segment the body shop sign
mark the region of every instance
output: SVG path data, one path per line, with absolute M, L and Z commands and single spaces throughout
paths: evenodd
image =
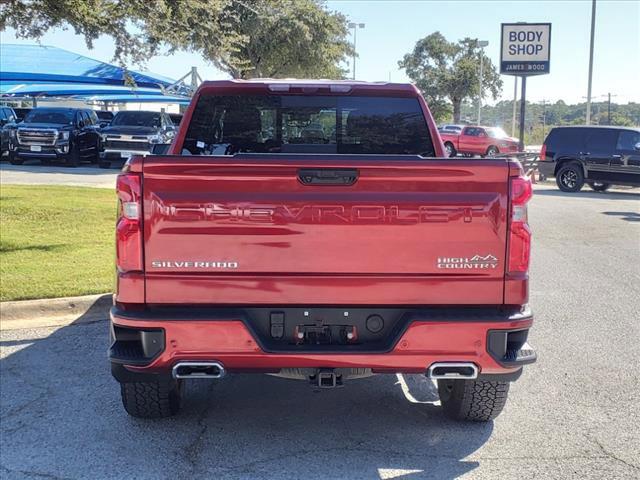
M 551 23 L 503 23 L 501 35 L 501 74 L 522 76 L 527 75 L 549 74 Z

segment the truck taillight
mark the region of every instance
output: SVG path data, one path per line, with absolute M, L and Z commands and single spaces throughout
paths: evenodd
M 540 155 L 540 159 L 541 161 L 545 161 L 546 159 L 546 148 L 547 150 L 546 144 L 543 144 L 541 148 Z
M 133 173 L 124 173 L 117 176 L 116 188 L 118 199 L 118 214 L 116 230 L 116 237 L 117 267 L 120 272 L 143 271 L 143 265 L 142 257 L 141 186 L 140 175 Z
M 509 231 L 508 258 L 508 273 L 524 273 L 528 271 L 530 262 L 531 232 L 528 225 L 527 210 L 527 203 L 531 199 L 533 191 L 531 182 L 529 178 L 525 177 L 521 174 L 516 177 L 511 177 L 510 191 L 511 207 L 511 215 Z

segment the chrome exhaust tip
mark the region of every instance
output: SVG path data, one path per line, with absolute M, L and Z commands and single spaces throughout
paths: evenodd
M 226 372 L 222 364 L 218 362 L 205 362 L 188 361 L 177 363 L 172 370 L 172 375 L 174 379 L 219 379 L 223 377 Z
M 476 379 L 478 376 L 478 368 L 473 362 L 436 362 L 430 366 L 427 372 L 427 377 L 433 379 Z

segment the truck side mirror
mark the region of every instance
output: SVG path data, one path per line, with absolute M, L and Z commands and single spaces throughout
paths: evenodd
M 640 142 L 636 143 L 634 146 L 634 150 L 636 151 L 640 151 Z

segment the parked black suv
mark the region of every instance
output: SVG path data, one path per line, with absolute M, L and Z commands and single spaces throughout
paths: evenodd
M 105 127 L 110 124 L 110 123 L 113 119 L 115 115 L 114 112 L 110 111 L 102 110 L 97 110 L 99 111 L 95 111 L 96 115 L 97 115 L 100 127 Z
M 169 114 L 163 112 L 141 111 L 119 111 L 108 126 L 101 130 L 102 144 L 102 150 L 100 154 L 100 168 L 109 168 L 112 162 L 123 162 L 133 155 L 145 155 L 150 153 L 154 145 L 170 143 L 175 135 L 175 128 Z
M 16 108 L 14 107 L 13 109 L 17 118 L 16 123 L 22 122 L 27 114 L 34 108 L 28 107 L 20 107 Z
M 558 187 L 564 192 L 578 192 L 586 182 L 596 191 L 605 191 L 613 184 L 635 186 L 640 186 L 640 129 L 608 126 L 574 126 L 570 127 L 556 127 L 551 130 L 542 147 L 538 169 L 544 176 L 555 176 Z
M 9 129 L 9 163 L 20 165 L 28 158 L 37 158 L 45 162 L 58 159 L 63 161 L 70 166 L 76 166 L 83 160 L 98 162 L 100 143 L 100 138 L 98 130 L 98 119 L 94 111 L 89 109 L 39 107 L 31 110 L 25 117 L 23 121 Z
M 8 152 L 9 132 L 9 126 L 15 123 L 17 119 L 15 113 L 13 109 L 9 107 L 0 107 L 0 157 L 4 156 Z

